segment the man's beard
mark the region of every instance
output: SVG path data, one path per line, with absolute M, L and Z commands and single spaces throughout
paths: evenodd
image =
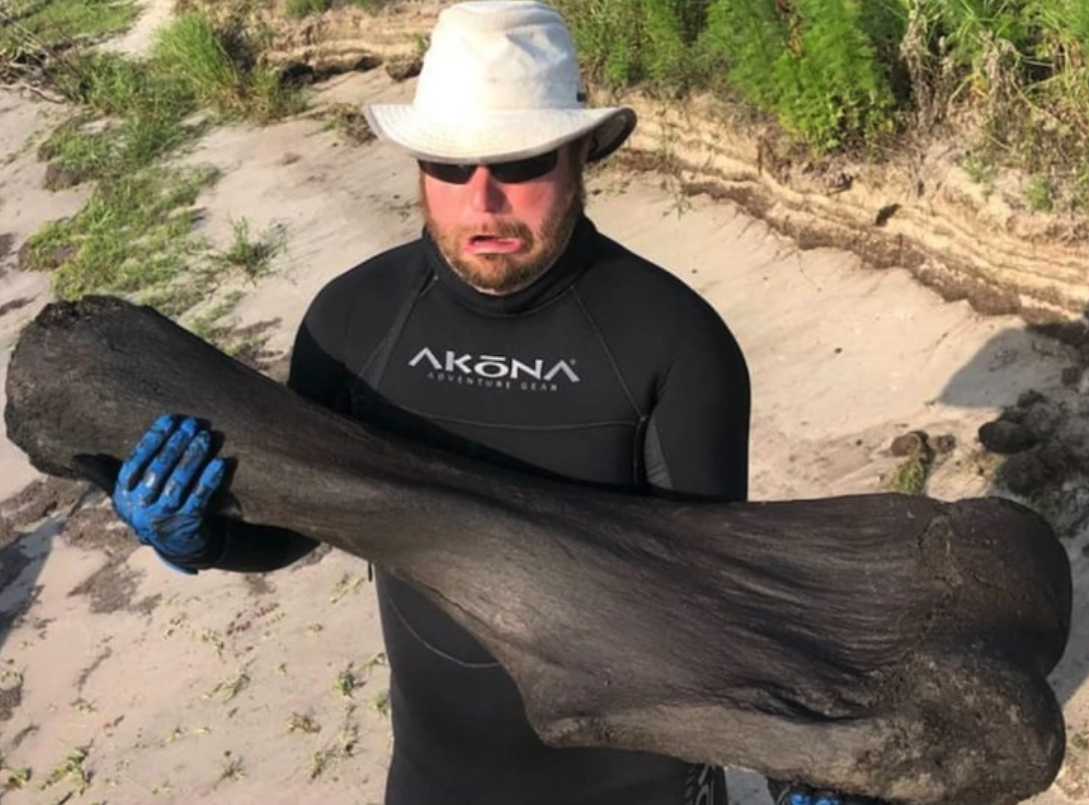
M 566 248 L 585 208 L 585 189 L 582 175 L 575 174 L 571 195 L 555 208 L 544 221 L 539 236 L 521 221 L 498 221 L 485 230 L 456 226 L 445 232 L 440 231 L 431 214 L 421 178 L 420 189 L 420 202 L 427 230 L 452 269 L 463 281 L 480 291 L 497 295 L 509 294 L 527 287 L 551 268 Z M 460 251 L 472 235 L 521 239 L 526 248 L 518 254 L 481 254 L 466 256 Z

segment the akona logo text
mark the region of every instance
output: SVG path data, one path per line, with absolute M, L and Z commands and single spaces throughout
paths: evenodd
M 540 358 L 525 361 L 506 356 L 492 355 L 476 355 L 447 349 L 441 356 L 425 346 L 409 362 L 409 366 L 415 368 L 422 364 L 437 372 L 473 376 L 488 380 L 533 380 L 551 382 L 564 377 L 571 383 L 580 383 L 580 378 L 567 361 L 561 360 L 554 363 L 548 363 Z

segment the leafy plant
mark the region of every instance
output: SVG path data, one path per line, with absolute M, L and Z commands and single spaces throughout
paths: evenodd
M 876 49 L 863 25 L 864 19 L 873 27 L 876 15 L 862 16 L 859 0 L 800 0 L 782 5 L 766 2 L 733 3 L 728 0 L 719 0 L 711 7 L 701 46 L 727 68 L 730 84 L 755 107 L 775 113 L 783 126 L 818 151 L 826 151 L 851 140 L 870 141 L 890 130 L 896 101 L 890 86 L 887 69 L 878 62 Z

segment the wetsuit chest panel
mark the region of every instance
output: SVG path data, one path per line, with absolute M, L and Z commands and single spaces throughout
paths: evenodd
M 633 482 L 635 449 L 640 413 L 626 391 L 605 344 L 571 294 L 541 309 L 516 316 L 483 316 L 468 310 L 437 288 L 420 299 L 396 339 L 375 390 L 388 405 L 421 417 L 472 443 L 554 473 L 578 480 L 630 486 Z

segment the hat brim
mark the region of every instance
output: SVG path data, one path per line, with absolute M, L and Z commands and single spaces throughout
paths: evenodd
M 586 134 L 594 132 L 588 162 L 600 160 L 619 148 L 635 128 L 637 120 L 634 110 L 626 107 L 593 109 L 500 110 L 474 114 L 472 120 L 459 120 L 454 124 L 422 114 L 411 105 L 365 105 L 362 111 L 377 137 L 398 147 L 415 158 L 447 163 L 512 161 L 545 153 Z

